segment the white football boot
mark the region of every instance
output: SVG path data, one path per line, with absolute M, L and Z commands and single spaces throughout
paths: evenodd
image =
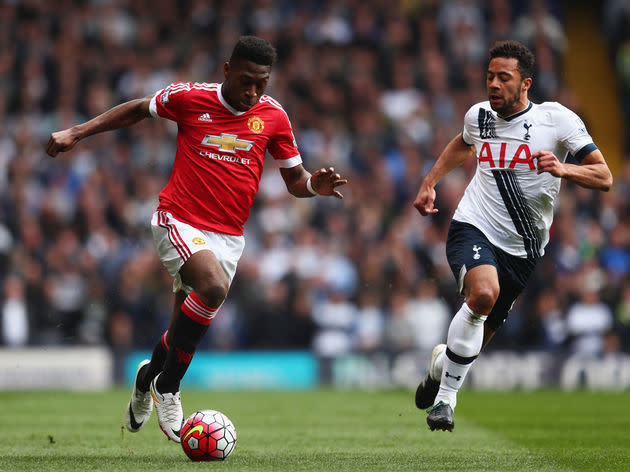
M 150 359 L 145 359 L 138 365 L 131 397 L 125 413 L 125 424 L 127 429 L 131 432 L 137 432 L 147 421 L 150 417 L 153 409 L 153 403 L 150 391 L 144 392 L 137 389 L 137 379 L 141 368 L 150 363 Z
M 180 433 L 184 422 L 184 418 L 180 396 L 180 392 L 170 393 L 161 393 L 156 389 L 157 380 L 160 374 L 158 374 L 152 381 L 150 385 L 150 390 L 155 406 L 158 417 L 159 426 L 169 439 L 180 444 Z
M 445 344 L 439 344 L 433 348 L 428 374 L 419 385 L 416 391 L 415 399 L 416 407 L 423 410 L 432 406 L 439 390 L 441 377 L 441 370 L 438 370 L 436 364 L 437 357 L 448 348 Z

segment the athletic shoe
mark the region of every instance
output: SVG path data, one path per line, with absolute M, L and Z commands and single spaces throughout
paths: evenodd
M 446 350 L 446 344 L 439 344 L 433 349 L 428 373 L 424 380 L 418 385 L 415 396 L 415 401 L 417 408 L 424 410 L 430 407 L 434 404 L 440 385 L 441 373 L 435 372 L 435 362 L 439 354 Z
M 426 412 L 428 413 L 427 419 L 427 423 L 432 432 L 435 429 L 446 431 L 452 431 L 454 427 L 453 415 L 453 411 L 450 405 L 441 401 Z
M 142 367 L 150 363 L 150 360 L 146 359 L 138 364 L 132 395 L 125 413 L 125 422 L 127 430 L 131 432 L 137 432 L 146 422 L 150 418 L 153 408 L 153 403 L 151 395 L 149 391 L 143 392 L 137 388 L 138 375 Z
M 157 380 L 160 374 L 158 374 L 152 381 L 150 385 L 150 391 L 154 401 L 158 418 L 159 426 L 169 439 L 180 444 L 180 432 L 184 421 L 184 417 L 181 403 L 180 392 L 170 393 L 161 393 L 156 389 Z

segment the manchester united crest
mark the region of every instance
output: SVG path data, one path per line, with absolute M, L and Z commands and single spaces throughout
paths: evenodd
M 253 116 L 248 120 L 247 125 L 250 130 L 255 133 L 258 134 L 262 133 L 262 132 L 264 128 L 264 122 L 261 118 L 257 116 Z
M 207 242 L 202 238 L 198 237 L 194 237 L 192 240 L 193 244 L 198 245 L 203 245 Z

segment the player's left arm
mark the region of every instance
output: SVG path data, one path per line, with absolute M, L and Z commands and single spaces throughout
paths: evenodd
M 336 188 L 347 183 L 347 179 L 342 179 L 339 173 L 336 173 L 333 167 L 319 169 L 312 174 L 305 170 L 301 163 L 291 168 L 280 168 L 280 172 L 290 193 L 295 196 L 300 198 L 311 197 L 318 195 L 333 196 L 340 199 L 344 197 Z
M 599 149 L 595 149 L 582 158 L 580 165 L 565 163 L 560 162 L 556 156 L 550 151 L 538 151 L 531 156 L 531 160 L 536 160 L 537 166 L 537 174 L 547 172 L 556 177 L 565 179 L 587 188 L 596 189 L 604 191 L 608 191 L 611 187 L 613 182 L 613 176 L 605 160 L 603 155 Z

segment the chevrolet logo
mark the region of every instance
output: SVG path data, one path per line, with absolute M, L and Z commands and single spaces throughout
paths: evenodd
M 221 136 L 210 135 L 206 135 L 200 144 L 217 147 L 219 150 L 233 153 L 237 150 L 249 151 L 253 145 L 253 141 L 238 139 L 238 136 L 234 134 L 221 133 Z

